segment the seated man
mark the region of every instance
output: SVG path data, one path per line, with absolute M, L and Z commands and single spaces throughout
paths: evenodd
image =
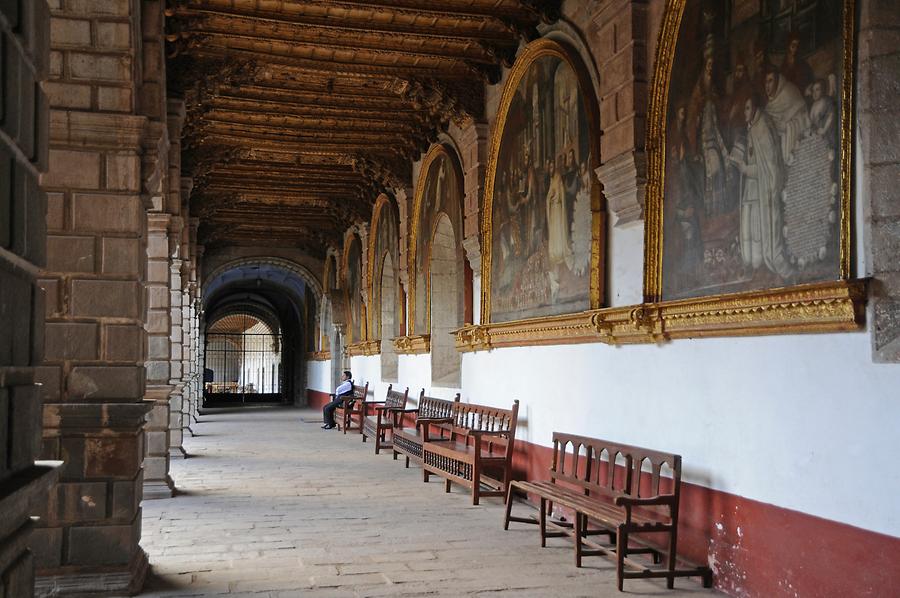
M 336 427 L 334 416 L 334 411 L 343 404 L 344 397 L 353 397 L 353 384 L 352 375 L 349 370 L 345 370 L 341 376 L 341 382 L 333 394 L 330 395 L 333 400 L 323 407 L 323 415 L 325 423 L 322 427 L 324 429 L 332 429 Z

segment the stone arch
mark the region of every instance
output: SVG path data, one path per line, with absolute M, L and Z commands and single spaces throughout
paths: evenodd
M 363 300 L 363 288 L 365 277 L 363 270 L 363 245 L 361 236 L 355 231 L 351 231 L 346 235 L 342 256 L 342 263 L 340 279 L 347 316 L 347 324 L 345 332 L 346 343 L 351 344 L 367 340 L 366 306 Z
M 433 304 L 431 323 L 431 350 L 432 382 L 434 386 L 455 388 L 461 385 L 461 357 L 455 346 L 455 342 L 451 333 L 463 324 L 464 311 L 463 304 L 463 269 L 459 259 L 461 247 L 448 214 L 440 213 L 435 223 L 430 245 L 431 249 L 428 284 Z
M 449 219 L 456 243 L 460 270 L 465 270 L 466 263 L 462 243 L 463 239 L 464 183 L 459 156 L 451 146 L 444 144 L 433 145 L 423 160 L 416 186 L 413 215 L 411 225 L 408 256 L 409 281 L 408 314 L 409 334 L 428 334 L 431 328 L 431 318 L 429 282 L 430 253 L 435 224 L 440 214 L 445 214 Z
M 378 305 L 380 309 L 378 333 L 381 339 L 381 366 L 382 380 L 392 382 L 398 382 L 398 357 L 393 344 L 393 338 L 399 334 L 398 320 L 400 316 L 398 296 L 397 271 L 394 260 L 390 251 L 385 251 L 379 267 L 379 284 Z
M 208 294 L 210 285 L 214 284 L 216 280 L 229 271 L 247 266 L 267 265 L 282 269 L 295 274 L 303 280 L 307 286 L 314 291 L 318 305 L 322 304 L 323 286 L 311 271 L 301 264 L 283 258 L 271 257 L 246 257 L 229 261 L 219 266 L 207 275 L 202 285 L 203 293 Z

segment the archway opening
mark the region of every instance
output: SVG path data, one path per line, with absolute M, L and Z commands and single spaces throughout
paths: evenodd
M 233 312 L 220 316 L 207 328 L 206 343 L 206 363 L 207 379 L 204 383 L 204 401 L 209 402 L 283 402 L 282 362 L 283 341 L 280 329 L 276 323 L 271 323 L 253 314 L 242 312 Z
M 462 325 L 464 304 L 463 289 L 463 260 L 461 254 L 461 248 L 457 246 L 455 233 L 449 217 L 441 213 L 436 224 L 432 243 L 430 265 L 431 333 L 432 385 L 441 387 L 458 388 L 461 383 L 461 359 L 451 333 Z
M 391 253 L 386 251 L 381 270 L 380 284 L 381 326 L 380 332 L 381 344 L 381 360 L 382 380 L 390 382 L 398 382 L 398 357 L 393 344 L 393 338 L 398 335 L 397 324 L 397 290 L 395 282 L 396 274 Z

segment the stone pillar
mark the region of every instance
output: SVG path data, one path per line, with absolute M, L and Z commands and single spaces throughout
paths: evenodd
M 170 396 L 169 427 L 170 438 L 169 451 L 170 458 L 182 458 L 186 455 L 183 446 L 183 419 L 182 412 L 184 383 L 183 378 L 184 367 L 183 358 L 183 297 L 181 272 L 183 263 L 181 238 L 183 227 L 182 217 L 173 217 L 170 223 L 169 239 L 170 247 L 169 288 L 170 321 L 169 340 L 170 385 L 172 389 Z
M 136 25 L 140 20 L 131 0 L 105 0 L 101 2 L 52 2 L 50 81 L 45 86 L 51 107 L 49 171 L 42 177 L 42 186 L 53 198 L 48 208 L 47 269 L 42 275 L 47 292 L 43 422 L 43 456 L 65 461 L 58 486 L 49 494 L 34 546 L 37 571 L 37 595 L 127 593 L 140 589 L 147 571 L 147 556 L 140 547 L 141 513 L 145 417 L 151 406 L 144 402 L 145 380 L 145 227 L 142 163 L 149 119 L 135 113 Z
M 601 141 L 602 165 L 595 171 L 603 186 L 610 211 L 617 216 L 616 226 L 643 219 L 646 179 L 646 157 L 644 152 L 648 93 L 648 56 L 647 47 L 648 27 L 647 0 L 604 0 L 595 3 L 589 36 L 600 74 L 600 117 L 603 134 Z
M 0 62 L 2 66 L 0 92 L 0 596 L 31 596 L 34 589 L 34 557 L 29 547 L 39 540 L 32 535 L 33 522 L 30 516 L 39 514 L 36 506 L 49 494 L 59 472 L 55 464 L 36 462 L 41 441 L 41 399 L 35 383 L 44 345 L 44 312 L 43 292 L 36 282 L 41 267 L 45 265 L 47 196 L 38 187 L 39 173 L 47 168 L 48 118 L 47 102 L 38 82 L 47 78 L 49 14 L 46 3 L 35 0 L 27 3 L 0 3 Z
M 147 320 L 145 325 L 148 338 L 148 359 L 146 367 L 147 384 L 145 398 L 153 405 L 147 421 L 144 469 L 144 498 L 151 499 L 172 497 L 174 490 L 174 483 L 169 474 L 170 468 L 169 450 L 170 440 L 169 422 L 170 418 L 170 396 L 173 389 L 169 381 L 171 377 L 169 365 L 170 344 L 169 267 L 168 237 L 171 217 L 166 213 L 150 212 L 146 215 L 148 224 L 147 241 Z
M 871 316 L 873 361 L 880 363 L 900 363 L 900 250 L 900 192 L 896 183 L 900 178 L 900 108 L 896 100 L 896 90 L 900 84 L 900 12 L 893 0 L 869 0 L 862 3 L 860 11 L 858 105 L 861 174 L 859 178 L 862 189 L 861 195 L 868 204 L 866 216 L 866 251 L 872 282 Z

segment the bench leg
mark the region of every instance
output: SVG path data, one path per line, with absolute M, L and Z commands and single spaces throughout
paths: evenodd
M 575 564 L 576 568 L 582 567 L 582 551 L 583 547 L 582 542 L 582 535 L 584 524 L 584 515 L 576 511 L 575 516 L 574 534 L 575 552 Z
M 677 558 L 676 551 L 677 527 L 673 526 L 670 533 L 668 554 L 667 559 L 667 568 L 670 574 L 667 578 L 667 589 L 674 589 L 675 576 L 673 574 L 675 570 Z
M 408 455 L 406 455 L 405 460 L 405 467 L 408 468 L 409 468 L 409 466 L 410 460 Z
M 480 501 L 480 484 L 477 479 L 473 482 L 472 501 L 473 506 L 478 506 Z
M 393 455 L 393 460 L 397 460 L 398 454 L 400 454 L 396 451 L 392 451 Z
M 446 480 L 445 481 L 445 493 L 450 493 L 451 491 L 451 483 L 449 479 L 448 479 Z
M 508 530 L 509 526 L 512 504 L 513 497 L 512 496 L 512 486 L 509 486 L 507 490 L 506 504 L 504 524 L 504 530 Z
M 617 584 L 618 591 L 623 591 L 624 581 L 624 560 L 627 551 L 628 539 L 627 533 L 623 525 L 619 525 L 617 533 L 616 554 L 616 562 Z
M 540 532 L 541 547 L 546 547 L 546 513 L 547 503 L 546 499 L 542 497 L 540 500 L 540 512 L 539 516 Z
M 423 467 L 423 482 L 427 483 L 430 479 L 429 472 Z

